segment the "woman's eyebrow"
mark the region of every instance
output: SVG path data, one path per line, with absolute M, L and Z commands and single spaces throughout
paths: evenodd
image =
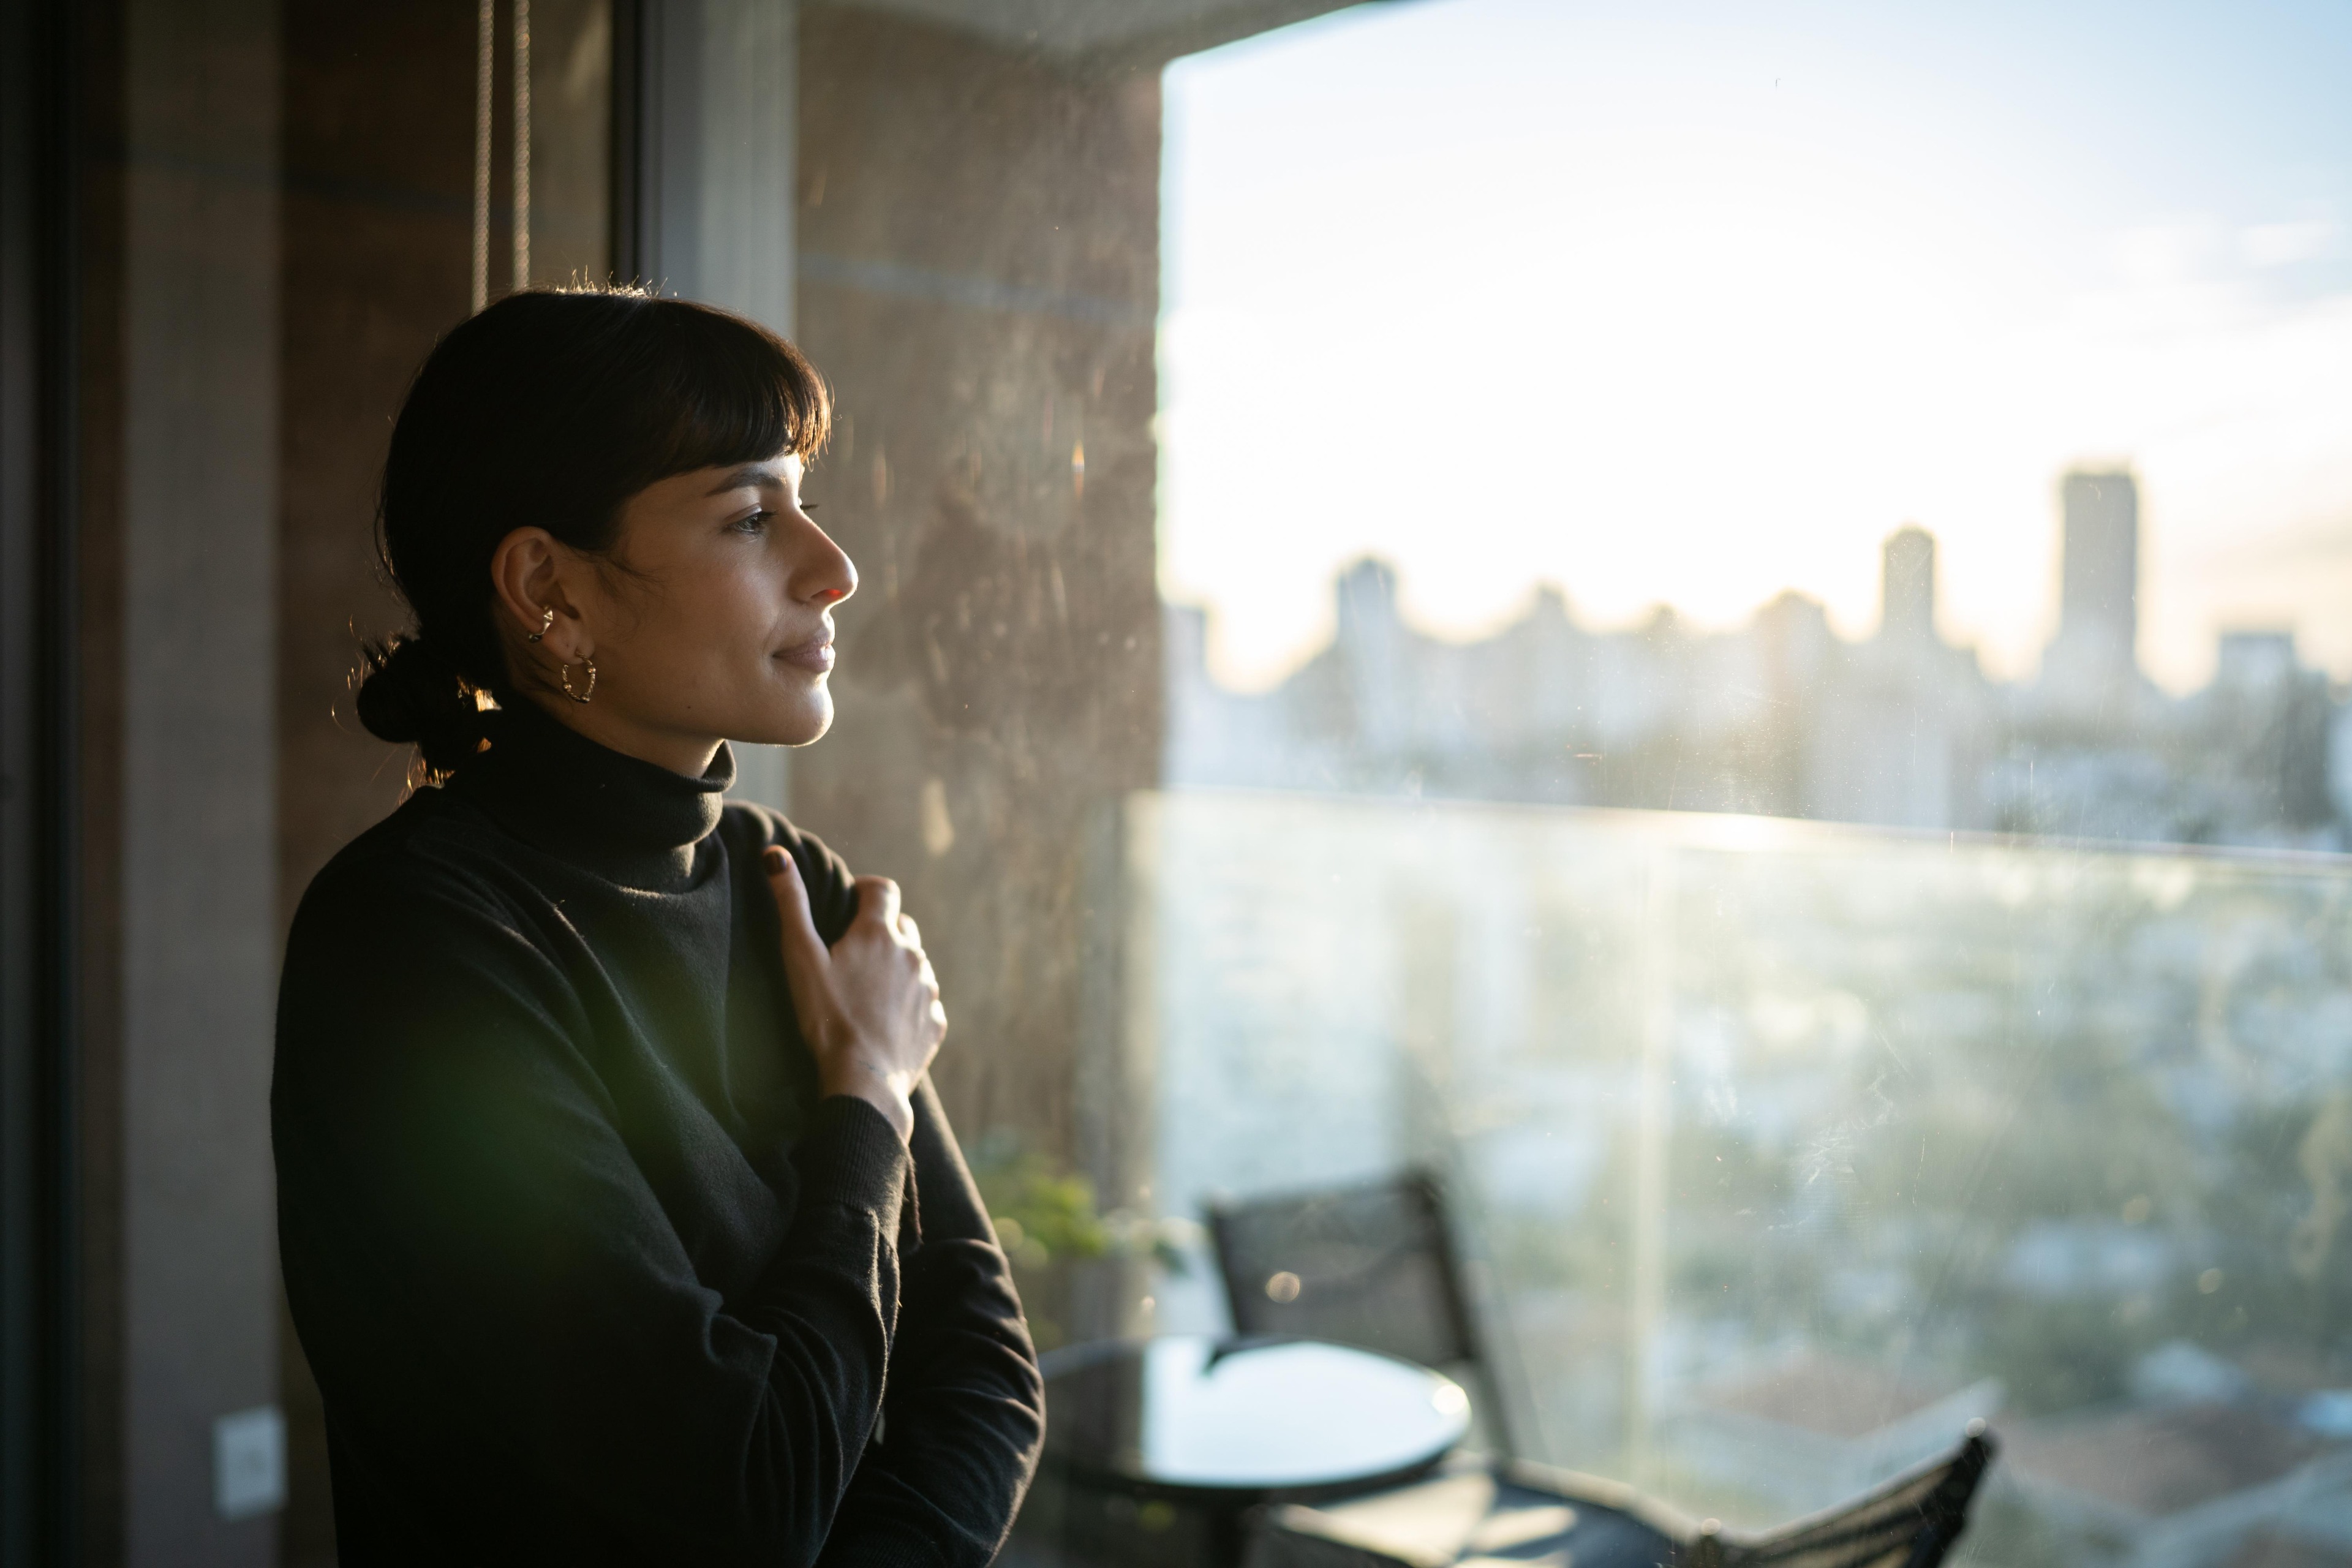
M 782 487 L 782 479 L 772 469 L 761 464 L 751 464 L 730 472 L 706 494 L 715 496 L 746 487 Z

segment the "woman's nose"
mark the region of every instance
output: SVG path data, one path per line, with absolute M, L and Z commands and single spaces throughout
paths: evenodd
M 828 607 L 853 595 L 858 584 L 858 575 L 853 562 L 830 537 L 812 523 L 808 530 L 813 549 L 810 557 L 797 574 L 798 595 L 807 602 Z

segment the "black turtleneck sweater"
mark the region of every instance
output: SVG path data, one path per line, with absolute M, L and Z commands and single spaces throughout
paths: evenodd
M 295 919 L 282 982 L 272 1108 L 284 1274 L 297 1329 L 324 1395 L 341 1561 L 349 1568 L 425 1563 L 982 1565 L 999 1546 L 1032 1471 L 1042 1432 L 1042 1384 L 1005 1261 L 929 1084 L 919 1091 L 911 1151 L 864 1100 L 819 1097 L 813 1058 L 795 1028 L 761 849 L 779 843 L 796 858 L 824 936 L 836 941 L 855 911 L 856 889 L 839 859 L 772 812 L 721 801 L 732 758 L 698 781 L 601 748 L 531 707 L 499 714 L 490 749 L 347 847 L 313 881 Z

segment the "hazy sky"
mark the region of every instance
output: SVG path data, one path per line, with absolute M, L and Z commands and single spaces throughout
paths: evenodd
M 1942 542 L 1942 627 L 2004 676 L 2031 669 L 2055 616 L 2056 478 L 2071 462 L 2129 463 L 2143 483 L 2143 661 L 2176 689 L 2203 680 L 2221 626 L 2294 626 L 2308 655 L 2352 677 L 2352 5 L 1993 3 L 1570 4 L 1556 0 L 1416 0 L 1363 8 L 1178 63 L 1167 75 L 1162 580 L 1171 596 L 1212 605 L 1217 670 L 1244 685 L 1268 682 L 1327 637 L 1333 569 L 1369 550 L 1398 563 L 1410 615 L 1441 635 L 1474 636 L 1518 612 L 1537 581 L 1557 582 L 1588 622 L 1623 625 L 1665 601 L 1706 625 L 1730 625 L 1786 586 L 1817 596 L 1849 637 L 1875 624 L 1878 542 L 1915 520 Z

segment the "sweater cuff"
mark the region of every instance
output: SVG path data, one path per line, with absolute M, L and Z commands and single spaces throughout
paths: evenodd
M 894 1236 L 910 1167 L 909 1152 L 890 1122 L 878 1110 L 856 1096 L 834 1095 L 820 1101 L 810 1134 L 798 1144 L 791 1157 L 801 1176 L 803 1201 L 832 1201 L 882 1216 L 887 1236 Z

